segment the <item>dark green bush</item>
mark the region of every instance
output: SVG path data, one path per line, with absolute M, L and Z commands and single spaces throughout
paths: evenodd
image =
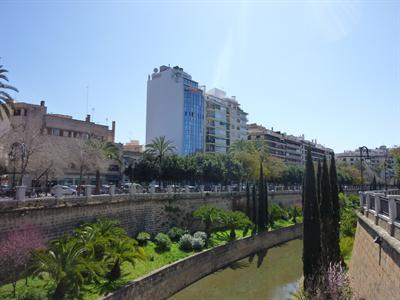
M 193 250 L 198 251 L 202 250 L 205 245 L 205 240 L 204 242 L 203 238 L 199 237 L 193 237 L 192 242 L 192 246 Z
M 151 237 L 149 233 L 145 232 L 139 232 L 136 238 L 136 239 L 138 242 L 140 246 L 144 246 L 148 244 L 147 243 L 150 239 Z
M 185 230 L 182 229 L 177 227 L 172 227 L 168 232 L 167 234 L 171 240 L 176 242 L 185 234 Z
M 163 233 L 158 233 L 155 238 L 154 241 L 157 247 L 157 250 L 160 251 L 169 251 L 172 243 L 168 235 Z

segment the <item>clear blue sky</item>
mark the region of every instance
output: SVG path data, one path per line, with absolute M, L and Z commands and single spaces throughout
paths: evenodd
M 117 121 L 117 141 L 125 142 L 132 138 L 145 142 L 146 85 L 147 76 L 154 68 L 162 64 L 180 65 L 201 84 L 225 89 L 229 95 L 235 95 L 249 115 L 249 121 L 296 135 L 304 134 L 337 151 L 354 148 L 360 145 L 374 146 L 400 144 L 400 1 L 251 1 L 247 2 L 229 1 L 99 1 L 0 1 L 1 24 L 0 29 L 0 60 L 9 70 L 10 82 L 20 89 L 17 100 L 36 103 L 44 99 L 50 112 L 69 114 L 82 119 L 86 113 L 86 86 L 89 85 L 89 114 L 94 107 L 94 121 L 102 123 Z

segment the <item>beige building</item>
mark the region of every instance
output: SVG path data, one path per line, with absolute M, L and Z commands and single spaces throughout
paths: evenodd
M 248 140 L 256 141 L 257 140 L 262 140 L 267 141 L 269 153 L 273 156 L 282 159 L 286 164 L 304 165 L 308 146 L 311 146 L 311 151 L 313 160 L 323 159 L 324 155 L 329 158 L 333 150 L 318 144 L 316 140 L 307 141 L 304 137 L 304 135 L 298 137 L 277 131 L 274 131 L 273 128 L 269 129 L 265 128 L 264 126 L 254 123 L 247 126 L 248 134 Z
M 11 128 L 27 127 L 23 130 L 28 130 L 33 135 L 37 134 L 53 146 L 57 144 L 60 154 L 60 160 L 66 159 L 61 154 L 70 151 L 75 146 L 79 144 L 85 144 L 81 141 L 94 138 L 104 141 L 114 142 L 115 136 L 115 121 L 113 121 L 111 129 L 107 126 L 94 123 L 90 119 L 88 114 L 85 120 L 81 120 L 73 119 L 72 116 L 48 113 L 44 101 L 41 101 L 39 105 L 21 102 L 16 102 L 14 108 L 13 116 L 10 118 Z M 63 176 L 56 178 L 59 183 L 72 185 L 78 184 L 81 177 L 81 172 L 75 163 L 68 163 L 67 167 L 63 169 Z M 105 163 L 102 179 L 103 183 L 117 183 L 120 179 L 120 166 L 114 162 L 110 161 Z M 83 180 L 87 183 L 94 183 L 95 179 L 95 174 L 94 170 L 86 170 Z M 78 154 L 70 152 L 70 157 Z M 8 153 L 3 150 L 3 157 Z

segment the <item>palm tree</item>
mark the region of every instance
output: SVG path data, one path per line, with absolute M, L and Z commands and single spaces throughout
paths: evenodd
M 200 207 L 195 211 L 194 211 L 193 215 L 195 218 L 200 220 L 205 226 L 205 233 L 209 236 L 211 235 L 212 227 L 215 222 L 219 220 L 222 213 L 221 209 L 211 205 L 205 205 Z
M 9 118 L 11 114 L 13 106 L 12 102 L 13 98 L 5 91 L 8 90 L 12 90 L 18 93 L 18 89 L 6 83 L 4 83 L 9 81 L 7 75 L 6 77 L 6 73 L 8 73 L 8 70 L 3 68 L 3 65 L 0 65 L 0 121 L 4 120 L 4 118 Z
M 96 157 L 96 162 L 97 160 L 96 167 L 96 194 L 100 194 L 100 188 L 101 184 L 100 175 L 102 167 L 101 166 L 105 160 L 113 160 L 118 162 L 118 164 L 121 164 L 120 153 L 119 149 L 113 142 L 101 140 L 94 138 L 88 140 L 88 145 L 93 151 L 93 153 Z
M 106 253 L 106 260 L 109 264 L 110 270 L 107 275 L 107 278 L 111 281 L 121 278 L 121 267 L 122 263 L 127 262 L 134 266 L 137 260 L 144 260 L 145 258 L 144 252 L 142 248 L 138 246 L 138 244 L 135 240 L 128 238 L 116 238 L 111 241 L 111 245 L 107 248 Z
M 53 299 L 64 299 L 64 298 L 68 292 L 75 296 L 78 296 L 84 283 L 89 282 L 101 272 L 101 265 L 84 258 L 87 250 L 82 244 L 64 238 L 62 239 L 53 241 L 48 250 L 37 251 L 33 253 L 33 257 L 32 272 L 34 276 L 47 275 L 54 280 L 56 286 L 52 296 Z
M 159 166 L 159 184 L 161 188 L 162 172 L 162 166 L 163 158 L 169 153 L 170 153 L 174 152 L 175 148 L 172 144 L 172 141 L 168 140 L 167 140 L 165 136 L 160 136 L 162 137 L 155 137 L 150 144 L 146 145 L 146 150 L 145 152 L 156 158 L 157 162 Z

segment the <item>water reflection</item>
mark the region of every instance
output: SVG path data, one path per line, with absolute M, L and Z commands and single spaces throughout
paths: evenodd
M 212 274 L 202 279 L 176 294 L 169 299 L 174 300 L 184 300 L 188 299 L 192 300 L 251 299 L 264 299 L 283 300 L 291 298 L 291 294 L 297 287 L 297 283 L 302 274 L 302 263 L 301 259 L 302 251 L 302 240 L 294 240 L 267 250 L 264 250 L 240 261 L 234 263 L 228 267 Z

